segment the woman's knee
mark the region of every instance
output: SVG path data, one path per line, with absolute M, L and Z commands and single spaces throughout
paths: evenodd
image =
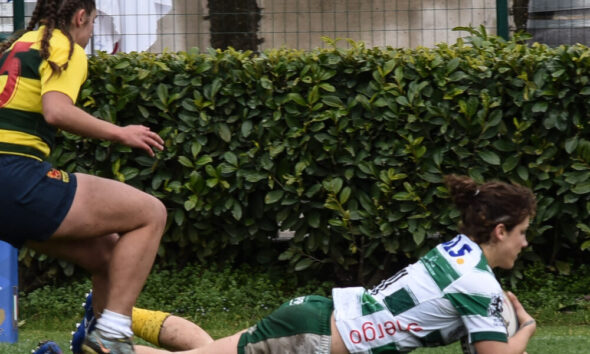
M 154 212 L 155 214 L 155 221 L 159 223 L 161 228 L 164 229 L 166 223 L 167 217 L 167 210 L 163 202 L 156 198 L 157 197 L 150 196 L 152 199 Z

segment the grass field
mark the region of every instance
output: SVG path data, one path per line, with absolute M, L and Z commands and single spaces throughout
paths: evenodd
M 297 296 L 308 294 L 328 295 L 334 284 L 315 281 L 308 279 L 300 284 L 285 283 L 285 277 L 276 277 L 265 269 L 259 270 L 246 266 L 236 267 L 208 268 L 197 265 L 187 265 L 180 270 L 172 272 L 165 269 L 153 270 L 138 301 L 138 307 L 169 311 L 190 318 L 216 338 L 227 336 L 250 326 L 287 300 Z M 580 267 L 575 274 L 566 276 L 548 272 L 542 267 L 529 267 L 529 272 L 518 288 L 519 297 L 529 312 L 538 322 L 537 332 L 529 343 L 527 350 L 528 354 L 586 354 L 590 352 L 590 268 Z M 0 354 L 29 354 L 39 341 L 49 339 L 57 342 L 66 353 L 70 353 L 69 342 L 76 322 L 81 320 L 83 295 L 90 287 L 89 279 L 85 279 L 41 288 L 21 296 L 19 300 L 19 317 L 21 324 L 18 344 L 0 343 Z M 446 347 L 422 349 L 412 352 L 420 354 L 431 354 L 461 353 L 460 346 L 456 343 Z
M 590 352 L 590 326 L 576 326 L 572 327 L 564 326 L 544 326 L 538 328 L 535 335 L 529 343 L 527 350 L 527 354 L 584 354 Z M 414 351 L 413 353 L 420 354 L 451 354 L 462 353 L 458 343 L 455 343 L 446 347 L 434 348 L 425 348 Z
M 529 344 L 527 351 L 530 354 L 585 354 L 590 352 L 590 326 L 540 326 L 535 335 Z M 7 354 L 29 354 L 39 341 L 45 339 L 50 339 L 56 341 L 64 349 L 64 353 L 69 353 L 69 347 L 70 333 L 66 330 L 44 329 L 29 329 L 25 328 L 19 331 L 19 341 L 15 344 L 0 343 L 0 353 Z M 412 352 L 418 354 L 452 354 L 461 353 L 460 346 L 456 343 L 446 347 L 421 349 Z M 215 337 L 232 333 L 233 329 L 223 328 L 207 328 Z

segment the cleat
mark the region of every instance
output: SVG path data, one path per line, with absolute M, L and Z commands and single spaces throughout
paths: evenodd
M 84 309 L 84 316 L 81 323 L 78 323 L 76 327 L 76 331 L 72 332 L 71 349 L 74 354 L 83 354 L 82 345 L 85 339 L 89 332 L 93 330 L 96 322 L 94 315 L 92 304 L 92 292 L 88 292 L 86 296 L 86 300 L 83 305 Z
M 135 354 L 133 344 L 130 338 L 108 338 L 103 336 L 100 332 L 100 330 L 95 330 L 87 335 L 81 347 L 84 354 L 107 354 L 111 353 L 122 354 Z
M 37 348 L 32 350 L 31 353 L 36 354 L 63 354 L 62 350 L 61 349 L 58 344 L 52 341 L 43 341 L 38 344 Z

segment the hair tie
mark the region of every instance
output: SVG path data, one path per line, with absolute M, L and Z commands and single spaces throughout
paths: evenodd
M 479 188 L 478 190 L 477 188 L 473 196 L 476 197 L 480 192 Z

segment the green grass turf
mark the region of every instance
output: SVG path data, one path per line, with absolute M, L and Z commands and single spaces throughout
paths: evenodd
M 555 354 L 559 353 L 574 354 L 583 354 L 590 353 L 590 326 L 540 326 L 527 348 L 528 354 Z M 35 347 L 39 340 L 46 339 L 50 339 L 55 341 L 61 346 L 65 353 L 69 353 L 69 347 L 70 333 L 66 330 L 42 329 L 32 329 L 24 328 L 19 331 L 19 341 L 15 344 L 0 343 L 0 353 L 7 354 L 30 354 L 32 349 Z M 456 354 L 461 352 L 459 345 L 456 343 L 446 347 L 421 349 L 415 351 L 412 353 L 421 354 L 444 354 L 451 353 Z M 222 332 L 223 325 L 219 323 L 218 328 L 205 328 L 213 334 Z M 226 332 L 229 334 L 240 329 L 235 327 L 235 331 Z M 226 326 L 225 331 L 229 331 Z
M 527 346 L 527 352 L 530 354 L 582 354 L 590 353 L 590 326 L 539 326 L 535 334 Z M 417 354 L 449 354 L 462 353 L 458 342 L 445 347 L 433 348 L 422 348 L 413 352 Z

